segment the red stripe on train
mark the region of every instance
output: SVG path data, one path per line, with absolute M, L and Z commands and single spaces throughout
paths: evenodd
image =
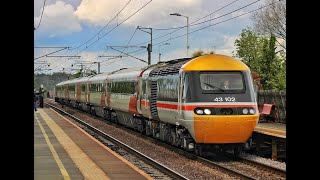
M 103 107 L 105 107 L 105 96 L 103 92 L 101 95 L 101 100 L 100 105 Z
M 110 98 L 111 98 L 110 93 L 106 93 L 107 99 L 107 106 L 110 107 L 110 101 L 111 103 Z
M 137 114 L 137 97 L 136 96 L 132 96 L 130 97 L 129 108 L 129 112 L 135 114 Z
M 172 109 L 177 109 L 178 107 L 178 105 L 176 104 L 169 104 L 161 103 L 157 103 L 157 107 L 161 108 Z

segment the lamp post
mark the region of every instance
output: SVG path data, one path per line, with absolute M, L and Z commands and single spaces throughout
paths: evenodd
M 187 56 L 190 56 L 188 55 L 189 49 L 189 17 L 187 16 L 182 15 L 178 13 L 173 13 L 169 15 L 179 16 L 182 16 L 186 18 L 187 20 Z
M 163 45 L 170 45 L 170 43 L 163 43 L 165 44 L 160 44 L 159 47 L 159 63 L 160 61 L 161 54 L 160 47 Z

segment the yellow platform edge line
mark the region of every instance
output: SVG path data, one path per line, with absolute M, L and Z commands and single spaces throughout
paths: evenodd
M 63 116 L 54 110 L 55 109 L 49 108 L 63 118 L 68 122 L 77 128 L 98 144 L 115 156 L 128 165 L 136 171 L 138 172 L 146 178 L 150 180 L 151 180 L 155 179 L 153 178 L 149 175 L 143 171 L 138 168 L 130 162 L 107 147 L 99 141 L 93 137 L 81 128 Z
M 101 179 L 108 180 L 110 179 L 100 167 L 95 164 L 72 140 L 50 117 L 45 111 L 41 109 L 40 111 L 39 111 L 45 121 L 56 137 L 62 146 L 79 169 L 85 178 L 86 179 Z
M 286 131 L 282 130 L 270 129 L 271 128 L 257 127 L 253 130 L 257 131 L 255 130 L 260 131 L 272 132 L 276 134 L 286 135 Z
M 57 164 L 61 173 L 65 180 L 70 180 L 70 177 L 62 162 L 59 157 L 53 146 L 51 142 L 42 125 L 37 116 L 35 116 L 35 120 L 36 119 L 39 126 L 45 139 L 48 146 Z

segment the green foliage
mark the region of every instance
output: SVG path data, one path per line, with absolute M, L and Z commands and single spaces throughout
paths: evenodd
M 253 71 L 260 72 L 260 65 L 259 63 L 262 53 L 263 42 L 267 39 L 259 37 L 254 31 L 249 28 L 245 29 L 243 29 L 240 35 L 240 38 L 235 40 L 234 46 L 235 44 L 236 48 L 236 57 L 237 57 L 241 58 L 244 63 L 248 65 L 249 68 Z
M 192 58 L 198 57 L 203 55 L 210 54 L 214 54 L 214 51 L 205 52 L 201 50 L 197 50 L 199 51 L 194 51 L 196 52 L 192 53 Z
M 87 74 L 91 75 L 95 75 L 98 74 L 96 70 L 89 70 L 91 71 Z
M 69 77 L 69 79 L 73 79 L 81 77 L 84 77 L 92 75 L 96 75 L 97 73 L 97 71 L 95 70 L 80 70 L 82 69 L 79 70 L 74 74 Z
M 54 89 L 55 84 L 59 83 L 63 81 L 68 80 L 68 76 L 70 76 L 70 74 L 63 73 L 59 72 L 56 72 L 51 75 L 49 74 L 35 74 L 34 77 L 34 83 L 36 87 L 36 89 L 39 89 L 41 84 L 44 86 L 44 89 L 49 90 L 49 91 Z
M 82 71 L 80 70 L 77 71 L 77 72 L 69 77 L 69 79 L 73 79 L 81 77 L 81 75 Z
M 204 51 L 200 50 L 198 51 L 197 51 L 193 53 L 192 54 L 193 59 L 195 57 L 202 56 L 204 53 Z
M 254 72 L 258 73 L 261 78 L 261 82 L 263 89 L 271 89 L 286 90 L 286 70 L 285 63 L 286 61 L 285 54 L 281 53 L 278 55 L 276 52 L 276 40 L 275 35 L 271 34 L 270 38 L 262 37 L 259 36 L 252 30 L 248 28 L 244 29 L 240 35 L 240 38 L 235 40 L 236 52 L 236 57 L 241 58 L 244 63 Z
M 286 70 L 285 57 L 279 56 L 277 56 L 273 64 L 274 65 L 273 68 L 274 68 L 272 76 L 268 82 L 269 87 L 272 87 L 272 89 L 281 90 L 285 90 L 286 88 Z

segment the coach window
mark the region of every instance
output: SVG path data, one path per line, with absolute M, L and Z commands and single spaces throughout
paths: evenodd
M 131 83 L 131 94 L 135 94 L 136 91 L 134 90 L 136 89 L 135 82 L 133 80 Z
M 90 84 L 90 90 L 91 92 L 95 92 L 96 90 L 96 85 L 94 84 Z
M 105 91 L 105 85 L 102 81 L 101 88 L 101 92 L 104 93 Z
M 108 82 L 107 85 L 107 92 L 110 93 L 112 92 L 112 82 Z
M 114 93 L 118 93 L 117 90 L 117 82 L 113 82 L 112 87 L 112 92 Z
M 142 93 L 140 101 L 142 99 L 146 99 L 146 80 L 142 80 Z

